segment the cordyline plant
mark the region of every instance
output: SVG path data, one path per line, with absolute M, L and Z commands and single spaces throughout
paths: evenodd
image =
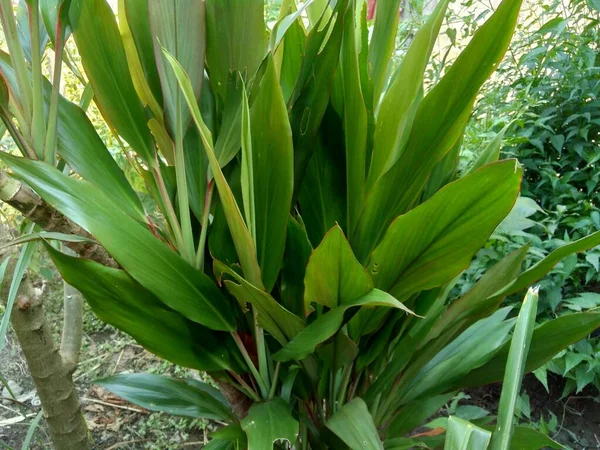
M 511 209 L 519 193 L 522 171 L 515 160 L 498 161 L 497 147 L 488 149 L 463 178 L 455 179 L 462 134 L 480 87 L 504 55 L 517 19 L 521 1 L 504 0 L 441 79 L 425 93 L 422 78 L 449 1 L 441 0 L 397 67 L 392 63 L 400 0 L 378 1 L 372 30 L 368 30 L 364 0 L 314 1 L 298 9 L 292 0 L 283 1 L 280 18 L 269 33 L 265 24 L 263 0 L 119 0 L 118 20 L 105 0 L 28 1 L 32 39 L 24 43 L 17 35 L 10 0 L 2 0 L 2 20 L 9 51 L 0 58 L 4 87 L 1 106 L 2 118 L 23 155 L 1 154 L 10 172 L 3 176 L 1 197 L 46 231 L 43 243 L 65 280 L 83 293 L 97 316 L 129 334 L 152 353 L 180 365 L 209 373 L 219 390 L 195 380 L 177 380 L 146 375 L 121 375 L 102 382 L 107 388 L 151 409 L 219 420 L 229 425 L 216 433 L 208 448 L 269 449 L 276 445 L 298 448 L 406 448 L 416 444 L 403 438 L 461 389 L 503 380 L 515 319 L 501 304 L 506 296 L 524 290 L 551 269 L 562 257 L 600 244 L 600 232 L 560 248 L 527 270 L 520 271 L 528 246 L 511 253 L 490 270 L 461 299 L 448 298 L 453 282 Z M 80 107 L 58 94 L 65 42 L 71 30 L 96 103 L 142 181 L 155 207 L 141 201 Z M 535 327 L 528 356 L 514 373 L 535 370 L 563 348 L 600 326 L 600 313 L 576 313 Z M 52 84 L 41 75 L 40 14 L 48 29 L 56 60 Z M 512 426 L 501 420 L 491 444 L 497 448 L 508 448 Z M 65 255 L 46 242 L 53 238 L 65 241 L 81 258 Z

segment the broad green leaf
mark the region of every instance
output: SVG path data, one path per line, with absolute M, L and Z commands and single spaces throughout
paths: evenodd
M 376 5 L 375 19 L 373 27 L 372 36 L 369 45 L 369 59 L 370 73 L 373 80 L 374 90 L 374 97 L 375 107 L 379 102 L 380 96 L 384 89 L 389 63 L 396 44 L 396 37 L 400 15 L 400 10 L 401 0 L 380 0 Z
M 61 29 L 65 28 L 65 35 L 62 41 L 64 43 L 68 37 L 70 32 L 68 21 L 68 8 L 69 10 L 71 0 L 39 0 L 39 5 L 42 19 L 48 36 L 55 47 L 57 43 L 56 34 L 57 28 Z
M 205 2 L 200 1 L 184 2 L 174 2 L 170 0 L 150 0 L 148 6 L 149 22 L 154 44 L 156 65 L 160 79 L 164 101 L 164 109 L 168 126 L 175 139 L 182 139 L 190 120 L 190 112 L 183 100 L 176 76 L 162 52 L 161 47 L 165 49 L 178 61 L 189 78 L 196 102 L 200 97 L 204 75 L 204 65 L 206 38 L 205 21 Z
M 267 292 L 272 290 L 282 265 L 286 237 L 288 218 L 291 207 L 294 171 L 293 166 L 294 151 L 290 126 L 285 105 L 272 58 L 267 57 L 265 72 L 255 88 L 256 92 L 250 111 L 252 153 L 254 204 L 256 227 L 256 248 L 264 286 Z
M 241 425 L 247 436 L 248 442 L 248 450 L 272 450 L 274 442 L 282 440 L 288 442 L 290 447 L 294 445 L 299 431 L 299 425 L 290 412 L 288 404 L 279 398 L 267 402 L 254 404 L 250 409 L 246 418 L 241 421 Z
M 572 344 L 586 337 L 600 326 L 600 313 L 574 313 L 551 320 L 535 328 L 533 334 L 525 368 L 525 373 L 529 373 L 546 363 L 562 350 Z M 466 375 L 463 379 L 456 383 L 456 387 L 470 387 L 479 386 L 501 381 L 504 375 L 510 347 L 510 342 L 506 342 L 494 357 L 484 365 Z
M 246 91 L 244 86 L 242 98 L 242 109 L 241 164 L 241 186 L 245 220 L 247 228 L 256 243 L 256 223 L 255 202 L 254 189 L 255 191 L 253 162 L 252 141 L 252 133 L 250 119 L 250 113 Z
M 529 244 L 511 252 L 486 272 L 468 292 L 460 298 L 452 302 L 444 311 L 427 336 L 427 341 L 439 336 L 454 324 L 464 320 L 467 327 L 483 314 L 491 309 L 496 308 L 504 297 L 492 296 L 518 276 L 521 265 L 528 252 Z
M 379 437 L 377 429 L 367 406 L 361 398 L 357 397 L 346 404 L 338 411 L 326 422 L 326 426 L 332 431 L 347 445 L 353 450 L 383 450 L 383 445 Z
M 343 114 L 345 138 L 346 160 L 347 223 L 347 229 L 350 236 L 358 220 L 363 204 L 365 193 L 366 149 L 367 141 L 367 111 L 361 87 L 355 31 L 357 27 L 355 11 L 355 1 L 351 0 L 350 6 L 346 12 L 340 57 L 340 70 L 343 88 L 344 110 Z
M 395 220 L 389 228 L 381 243 L 373 253 L 369 265 L 376 287 L 387 290 L 395 297 L 402 301 L 415 292 L 436 287 L 446 283 L 469 265 L 474 254 L 482 247 L 498 224 L 508 214 L 518 195 L 522 171 L 515 160 L 507 160 L 486 166 L 470 176 L 460 179 L 448 185 L 426 202 Z
M 499 159 L 501 147 L 503 142 L 504 135 L 510 124 L 508 124 L 498 133 L 494 137 L 488 144 L 481 152 L 478 157 L 473 164 L 464 174 L 468 174 L 473 172 L 483 166 L 489 163 L 497 161 Z
M 256 255 L 256 246 L 248 229 L 245 224 L 233 193 L 221 170 L 219 162 L 215 156 L 211 132 L 206 125 L 194 96 L 192 85 L 181 65 L 167 52 L 163 50 L 176 76 L 202 140 L 203 145 L 208 157 L 210 168 L 213 174 L 221 202 L 240 262 L 246 278 L 255 286 L 262 287 L 260 269 Z
M 215 81 L 214 88 L 217 95 L 224 101 L 227 96 L 227 81 L 230 73 L 240 72 L 246 82 L 253 78 L 267 52 L 268 44 L 268 37 L 267 30 L 264 20 L 264 0 L 206 0 L 207 54 L 207 64 L 211 79 Z
M 58 153 L 72 169 L 88 181 L 103 189 L 110 197 L 133 217 L 139 220 L 145 221 L 142 204 L 120 168 L 106 147 L 83 110 L 60 95 L 58 105 L 58 121 L 57 134 Z M 0 68 L 9 85 L 15 86 L 16 81 L 16 74 L 10 64 L 10 58 L 5 52 L 0 52 Z M 44 86 L 44 99 L 47 110 L 49 106 L 52 87 L 45 79 Z
M 367 189 L 371 188 L 379 178 L 393 166 L 400 156 L 410 133 L 416 110 L 414 105 L 418 102 L 422 88 L 424 73 L 448 5 L 448 0 L 442 0 L 425 24 L 417 33 L 399 67 L 391 80 L 390 85 L 377 108 L 374 144 L 367 185 Z M 383 7 L 397 6 L 398 0 L 385 0 L 377 4 L 378 11 L 383 17 L 376 16 L 375 26 L 373 32 L 373 37 L 370 44 L 370 56 L 378 60 L 371 61 L 373 71 L 375 88 L 375 102 L 378 106 L 383 87 L 383 79 L 389 62 L 381 60 L 387 56 L 385 47 L 376 50 L 375 45 L 381 41 L 390 39 L 389 35 L 396 33 L 380 36 L 375 33 L 383 31 L 377 30 L 378 22 L 384 22 L 387 27 L 392 20 L 397 23 L 398 15 L 389 12 L 384 13 Z M 384 72 L 376 74 L 376 70 Z M 379 51 L 385 54 L 380 56 Z
M 69 15 L 74 37 L 85 70 L 93 89 L 98 106 L 106 119 L 131 146 L 150 166 L 154 166 L 154 151 L 142 104 L 136 92 L 131 78 L 124 48 L 114 15 L 106 0 L 73 0 Z
M 497 426 L 493 435 L 491 450 L 509 450 L 513 432 L 516 402 L 520 391 L 530 344 L 535 324 L 535 319 L 537 311 L 538 288 L 529 290 L 521 306 L 514 332 L 512 337 L 498 410 Z
M 307 38 L 301 69 L 296 81 L 296 85 L 287 105 L 290 112 L 290 122 L 293 134 L 294 144 L 294 192 L 297 193 L 302 184 L 307 167 L 315 148 L 316 136 L 329 102 L 329 96 L 323 93 L 330 92 L 333 78 L 338 66 L 343 30 L 343 19 L 346 8 L 347 0 L 339 0 L 335 8 L 336 13 L 328 18 L 326 14 L 322 15 L 318 25 L 312 28 Z
M 227 274 L 232 277 L 235 281 L 225 280 L 224 283 L 228 290 L 238 301 L 244 309 L 247 302 L 253 306 L 258 324 L 266 331 L 270 333 L 281 345 L 285 345 L 288 341 L 298 334 L 305 326 L 304 321 L 299 317 L 293 314 L 282 306 L 270 295 L 254 286 L 240 276 L 233 270 L 228 267 L 218 260 L 214 260 L 214 269 L 217 279 L 221 280 L 223 274 Z
M 360 307 L 373 307 L 398 308 L 410 314 L 415 314 L 388 294 L 376 289 L 374 289 L 364 295 L 334 308 L 321 316 L 297 334 L 292 340 L 273 356 L 274 360 L 285 362 L 293 359 L 300 360 L 315 352 L 316 346 L 330 338 L 340 329 L 344 322 L 345 314 L 349 309 Z
M 470 42 L 441 80 L 420 103 L 405 149 L 392 167 L 374 186 L 369 194 L 355 233 L 349 238 L 359 260 L 364 261 L 378 244 L 392 221 L 399 215 L 404 213 L 417 201 L 433 167 L 449 151 L 459 138 L 470 115 L 473 103 L 481 86 L 491 73 L 506 51 L 520 10 L 521 0 L 504 0 L 489 20 L 477 30 Z
M 17 0 L 16 4 L 16 24 L 18 37 L 28 63 L 32 64 L 32 47 L 31 24 L 31 16 L 30 9 L 34 8 L 38 8 L 39 0 Z M 43 21 L 38 18 L 39 24 L 39 44 L 42 51 L 44 50 L 48 41 L 49 37 L 44 25 Z
M 342 304 L 347 304 L 351 301 L 364 295 L 373 289 L 373 283 L 370 276 L 356 259 L 340 227 L 335 225 L 327 234 L 319 246 L 313 251 L 306 269 L 304 299 L 306 312 L 310 309 L 310 303 L 315 302 L 333 308 Z
M 455 396 L 456 392 L 451 392 L 442 395 L 429 397 L 408 404 L 402 407 L 389 426 L 386 433 L 387 438 L 390 439 L 397 437 L 401 437 L 417 428 L 424 423 L 427 419 L 433 415 L 449 401 Z
M 307 233 L 313 246 L 317 246 L 329 230 L 338 223 L 346 224 L 346 179 L 344 167 L 345 157 L 342 123 L 336 112 L 330 107 L 324 115 L 321 129 L 316 137 L 315 149 L 309 162 L 299 192 L 299 200 L 302 207 L 302 217 L 307 229 Z
M 57 170 L 43 163 L 14 157 L 2 152 L 0 156 L 7 166 L 20 178 L 28 183 L 43 198 L 63 214 L 91 233 L 129 274 L 168 305 L 191 320 L 216 330 L 231 331 L 235 329 L 233 314 L 228 301 L 208 276 L 196 270 L 154 236 L 150 230 L 120 210 L 116 204 L 100 190 L 87 182 L 73 179 L 64 175 Z
M 247 447 L 247 438 L 239 423 L 235 423 L 218 429 L 218 430 L 210 434 L 211 439 L 207 444 L 202 447 L 205 450 L 239 450 Z
M 156 296 L 133 279 L 124 271 L 106 267 L 92 261 L 68 256 L 46 245 L 47 250 L 64 280 L 82 293 L 96 315 L 102 320 L 120 329 L 130 335 L 145 348 L 160 357 L 182 366 L 209 371 L 230 369 L 236 366 L 231 361 L 227 342 L 233 343 L 228 337 L 214 334 L 205 328 L 186 319 L 180 314 L 164 306 Z
M 451 415 L 448 419 L 448 426 L 444 448 L 446 450 L 484 450 L 488 447 L 491 437 L 491 433 L 484 429 L 478 427 L 469 422 Z
M 230 420 L 234 418 L 233 414 L 226 400 L 216 388 L 195 379 L 176 379 L 160 375 L 141 373 L 121 374 L 94 381 L 99 385 L 129 402 L 152 411 L 165 412 L 171 415 L 218 420 Z
M 242 94 L 244 85 L 238 73 L 231 73 L 227 83 L 216 80 L 218 84 L 226 84 L 227 97 L 222 108 L 222 116 L 218 134 L 216 138 L 214 151 L 217 159 L 221 167 L 225 167 L 237 154 L 240 149 L 242 129 L 241 130 L 242 118 Z
M 140 42 L 142 51 L 153 50 L 152 42 L 148 22 L 149 13 L 147 0 L 132 0 L 138 3 L 133 5 L 131 0 L 118 0 L 118 14 L 119 20 L 118 24 L 133 84 L 144 107 L 148 106 L 155 118 L 149 120 L 148 125 L 156 140 L 160 141 L 156 137 L 159 122 L 162 133 L 166 134 L 163 124 L 163 110 L 156 98 L 156 94 L 162 100 L 162 93 L 157 69 L 153 56 L 151 60 L 152 67 L 149 72 L 144 70 L 143 62 L 147 66 L 148 62 L 141 59 L 148 56 L 139 53 L 130 23 L 136 27 L 135 31 L 138 38 L 143 40 L 148 39 L 150 49 L 144 46 L 145 42 Z M 147 74 L 156 76 L 158 84 L 157 94 L 154 93 L 147 79 Z M 159 142 L 159 147 L 167 159 L 171 161 L 170 154 Z M 132 7 L 138 9 L 134 12 L 130 11 Z
M 475 323 L 428 361 L 414 376 L 409 372 L 405 372 L 404 378 L 407 382 L 402 388 L 398 396 L 400 402 L 405 403 L 410 402 L 428 394 L 437 394 L 449 391 L 449 387 L 474 369 L 483 365 L 493 358 L 506 341 L 508 336 L 514 325 L 514 319 L 504 320 L 510 309 L 505 307 L 491 316 Z
M 557 248 L 540 261 L 521 274 L 514 282 L 501 291 L 501 294 L 508 295 L 518 292 L 528 287 L 543 277 L 561 260 L 571 254 L 584 251 L 592 248 L 600 244 L 600 230 L 585 237 Z
M 119 0 L 124 2 L 125 17 L 119 17 L 119 21 L 126 20 L 128 28 L 135 44 L 137 56 L 144 71 L 146 80 L 156 101 L 162 103 L 163 99 L 162 95 L 162 91 L 155 55 L 154 42 L 150 28 L 148 6 L 150 1 L 146 0 Z
M 562 449 L 566 448 L 549 437 L 534 429 L 526 426 L 517 426 L 514 430 L 510 447 L 511 450 L 517 450 L 528 449 L 535 450 L 551 448 L 554 449 Z
M 296 217 L 289 216 L 288 226 L 283 264 L 281 272 L 280 294 L 282 303 L 286 308 L 296 315 L 300 316 L 304 316 L 304 281 L 307 265 L 311 254 L 313 250 L 307 235 L 305 227 L 300 216 Z
M 432 170 L 428 181 L 424 189 L 423 196 L 421 201 L 424 202 L 430 198 L 443 187 L 455 180 L 457 173 L 463 140 L 461 137 L 455 144 L 449 152 L 436 164 Z

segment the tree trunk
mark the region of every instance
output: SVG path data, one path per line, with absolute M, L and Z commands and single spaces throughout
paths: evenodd
M 37 390 L 55 450 L 85 450 L 90 448 L 87 426 L 81 410 L 77 391 L 72 378 L 73 364 L 65 364 L 56 345 L 44 313 L 41 297 L 35 294 L 29 279 L 26 275 L 21 282 L 16 303 L 12 311 L 11 322 L 21 347 Z M 5 283 L 1 292 L 3 300 L 7 298 L 10 283 Z M 11 261 L 6 273 L 7 279 L 11 279 L 15 264 Z

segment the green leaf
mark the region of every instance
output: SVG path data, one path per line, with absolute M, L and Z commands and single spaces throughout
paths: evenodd
M 293 189 L 293 159 L 294 151 L 291 131 L 286 108 L 272 58 L 268 57 L 265 71 L 256 88 L 256 96 L 251 106 L 250 113 L 252 152 L 254 203 L 256 226 L 256 248 L 264 286 L 267 292 L 272 290 L 282 265 L 285 246 L 288 218 L 290 212 Z
M 398 25 L 400 14 L 395 12 L 399 12 L 401 0 L 380 0 L 376 5 L 375 19 L 371 38 L 368 51 L 369 59 L 370 72 L 374 87 L 374 99 L 375 107 L 379 102 L 379 98 L 384 89 L 390 59 L 395 48 Z
M 305 326 L 304 321 L 299 317 L 291 313 L 281 305 L 270 295 L 254 286 L 240 276 L 234 271 L 218 260 L 214 260 L 214 271 L 220 281 L 223 274 L 229 274 L 235 281 L 226 280 L 224 283 L 228 290 L 238 301 L 244 310 L 247 303 L 250 303 L 254 308 L 258 324 L 265 330 L 271 334 L 281 345 L 285 345 L 288 341 L 298 334 Z
M 74 37 L 85 70 L 93 89 L 99 107 L 106 119 L 125 139 L 147 164 L 154 167 L 154 151 L 142 104 L 136 92 L 131 78 L 123 45 L 114 15 L 106 0 L 73 0 L 69 14 Z
M 53 168 L 40 162 L 17 158 L 2 152 L 0 156 L 7 166 L 20 178 L 28 183 L 43 198 L 63 214 L 91 233 L 129 274 L 168 305 L 191 320 L 216 330 L 231 331 L 235 329 L 234 316 L 227 299 L 219 290 L 208 276 L 196 270 L 154 236 L 151 231 L 125 213 L 101 191 L 87 182 L 70 178 Z
M 210 76 L 213 81 L 216 94 L 224 101 L 227 96 L 227 81 L 230 73 L 240 72 L 246 82 L 253 78 L 267 52 L 268 44 L 268 38 L 267 29 L 264 22 L 264 0 L 206 0 L 207 53 L 207 63 Z M 226 18 L 227 26 L 222 21 Z
M 373 152 L 369 172 L 367 187 L 369 190 L 381 176 L 390 169 L 399 158 L 408 138 L 416 112 L 415 104 L 419 102 L 422 89 L 424 73 L 448 5 L 448 0 L 442 0 L 425 24 L 420 28 L 395 74 L 377 110 Z M 398 15 L 382 8 L 396 6 L 392 11 L 398 11 L 397 0 L 388 0 L 377 3 L 377 10 L 382 17 L 377 16 L 370 46 L 370 56 L 379 54 L 379 51 L 386 52 L 384 48 L 378 50 L 375 46 L 381 39 L 390 39 L 389 34 L 380 38 L 376 35 L 378 23 L 383 21 L 387 23 L 394 20 L 398 21 Z M 375 90 L 375 102 L 379 104 L 379 96 L 382 92 L 382 78 L 387 70 L 387 62 L 379 67 L 373 66 Z M 378 75 L 374 70 L 383 70 Z
M 155 58 L 161 84 L 164 101 L 164 109 L 168 125 L 175 138 L 179 135 L 181 139 L 190 121 L 190 112 L 183 101 L 177 79 L 161 50 L 161 46 L 176 58 L 190 79 L 194 96 L 197 102 L 200 97 L 204 75 L 205 40 L 205 2 L 174 2 L 170 0 L 153 0 L 148 2 L 149 23 L 155 50 Z
M 356 230 L 350 239 L 359 260 L 364 261 L 381 240 L 385 231 L 397 216 L 404 213 L 417 201 L 433 167 L 449 151 L 459 138 L 470 115 L 473 103 L 481 86 L 491 73 L 504 54 L 511 38 L 522 0 L 504 0 L 490 19 L 476 32 L 468 45 L 442 79 L 429 93 L 420 104 L 405 149 L 396 163 L 374 186 L 370 192 Z
M 537 311 L 538 289 L 530 289 L 525 297 L 520 310 L 511 342 L 498 410 L 497 426 L 493 435 L 492 450 L 509 450 L 513 432 L 516 402 L 519 394 L 524 373 L 527 356 L 535 324 L 535 319 Z
M 294 359 L 299 360 L 303 359 L 314 352 L 317 345 L 325 341 L 331 337 L 340 329 L 344 322 L 345 314 L 349 309 L 359 307 L 375 307 L 375 306 L 400 309 L 410 314 L 415 314 L 388 294 L 377 289 L 373 289 L 365 295 L 334 308 L 321 316 L 301 331 L 286 345 L 279 351 L 272 356 L 277 361 L 285 362 Z
M 453 302 L 444 311 L 427 336 L 428 340 L 434 339 L 460 321 L 464 321 L 465 325 L 469 326 L 478 318 L 484 316 L 487 312 L 497 309 L 504 296 L 492 296 L 517 277 L 522 263 L 528 252 L 529 244 L 510 253 L 488 270 L 466 294 Z
M 536 450 L 545 448 L 560 449 L 564 449 L 565 447 L 547 436 L 534 429 L 524 426 L 517 426 L 514 430 L 510 447 L 511 450 L 523 450 L 521 449 Z
M 566 347 L 586 337 L 600 326 L 600 313 L 574 313 L 551 320 L 535 328 L 533 334 L 525 369 L 525 373 L 531 372 L 544 364 Z M 501 381 L 504 375 L 510 346 L 510 342 L 506 342 L 494 357 L 483 366 L 471 372 L 462 379 L 457 385 L 468 387 L 479 386 Z
M 331 308 L 347 303 L 366 294 L 373 289 L 373 283 L 370 276 L 356 259 L 340 227 L 335 225 L 326 235 L 321 243 L 313 252 L 306 268 L 304 300 L 305 310 L 309 310 L 312 302 L 318 303 Z
M 56 232 L 49 232 L 41 231 L 21 235 L 21 236 L 4 244 L 0 245 L 0 249 L 8 248 L 8 247 L 42 239 L 45 240 L 57 240 L 63 242 L 85 242 L 92 243 L 96 241 L 87 237 Z
M 465 173 L 465 175 L 473 172 L 487 164 L 497 161 L 499 158 L 504 136 L 508 128 L 512 124 L 507 124 L 501 131 L 494 136 L 494 137 L 481 152 L 473 164 Z
M 230 420 L 234 418 L 233 414 L 226 400 L 218 390 L 207 384 L 194 379 L 185 379 L 181 380 L 154 374 L 136 373 L 132 374 L 119 374 L 94 382 L 129 402 L 152 411 L 165 412 L 172 415 L 217 420 Z
M 237 450 L 247 448 L 247 440 L 244 432 L 239 424 L 235 423 L 221 428 L 210 434 L 211 439 L 207 444 L 203 446 L 203 450 Z
M 450 280 L 469 265 L 472 257 L 483 245 L 496 227 L 511 209 L 518 195 L 522 171 L 518 168 L 515 160 L 508 160 L 486 166 L 473 174 L 462 178 L 448 185 L 423 204 L 396 219 L 390 227 L 381 243 L 374 251 L 369 266 L 377 288 L 387 290 L 402 302 L 412 293 L 442 285 Z
M 216 184 L 227 222 L 245 277 L 254 285 L 262 287 L 260 269 L 256 256 L 256 246 L 248 229 L 245 224 L 233 193 L 221 170 L 219 162 L 215 156 L 211 132 L 205 124 L 194 96 L 193 89 L 189 78 L 175 58 L 163 49 L 163 52 L 167 58 L 176 76 L 202 140 Z
M 53 45 L 56 46 L 56 35 L 57 27 L 65 28 L 66 32 L 62 42 L 66 42 L 70 32 L 68 20 L 68 12 L 71 0 L 39 0 L 39 5 L 42 19 L 47 33 Z
M 149 86 L 155 100 L 162 104 L 163 99 L 162 90 L 155 56 L 154 41 L 150 28 L 149 13 L 149 0 L 118 0 L 123 2 L 123 7 L 119 9 L 124 11 L 124 17 L 119 16 L 119 21 L 125 20 L 135 46 L 136 52 L 145 75 L 145 80 Z M 125 46 L 128 43 L 124 42 Z
M 367 111 L 361 87 L 355 31 L 357 27 L 355 11 L 355 1 L 353 0 L 346 12 L 340 57 L 340 68 L 343 90 L 344 109 L 343 114 L 345 138 L 346 160 L 347 223 L 347 232 L 351 235 L 361 212 L 365 194 L 365 184 L 367 132 Z
M 557 248 L 540 261 L 521 274 L 516 280 L 500 292 L 504 295 L 510 295 L 528 287 L 543 277 L 562 259 L 571 254 L 584 251 L 592 248 L 600 244 L 600 230 L 585 237 Z
M 499 310 L 491 316 L 475 323 L 431 359 L 412 377 L 405 373 L 403 378 L 407 381 L 398 395 L 400 402 L 404 403 L 409 402 L 429 394 L 437 394 L 449 391 L 451 386 L 473 370 L 487 363 L 501 349 L 514 325 L 514 319 L 504 320 L 511 307 Z
M 326 422 L 326 426 L 332 431 L 347 445 L 353 450 L 383 450 L 383 445 L 380 439 L 373 419 L 364 401 L 357 397 L 347 403 Z
M 124 271 L 103 266 L 95 262 L 65 255 L 46 244 L 46 249 L 65 281 L 82 293 L 96 315 L 102 320 L 120 329 L 130 335 L 145 348 L 160 357 L 182 366 L 208 371 L 221 370 L 228 370 L 236 366 L 230 360 L 228 352 L 227 342 L 233 343 L 228 336 L 218 336 L 201 326 L 186 319 L 180 314 L 164 306 L 157 297 L 134 280 Z
M 299 429 L 299 424 L 293 417 L 290 412 L 289 407 L 281 398 L 276 399 L 263 403 L 254 404 L 250 409 L 246 418 L 241 421 L 242 428 L 246 433 L 248 440 L 248 450 L 272 450 L 274 442 L 281 440 L 287 441 L 291 447 L 296 441 Z
M 386 435 L 388 439 L 397 437 L 401 437 L 415 429 L 426 421 L 430 417 L 437 412 L 450 400 L 455 396 L 456 392 L 452 392 L 441 395 L 429 397 L 413 402 L 409 403 L 401 408 L 391 423 L 387 431 Z
M 490 441 L 491 436 L 491 432 L 478 427 L 469 422 L 451 415 L 448 419 L 448 428 L 444 448 L 446 450 L 482 450 L 486 449 Z

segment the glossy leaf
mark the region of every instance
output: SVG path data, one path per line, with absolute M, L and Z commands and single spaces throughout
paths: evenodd
M 272 450 L 274 442 L 280 440 L 287 441 L 291 447 L 296 441 L 299 429 L 299 424 L 293 417 L 290 412 L 288 405 L 279 398 L 267 402 L 254 404 L 250 409 L 246 418 L 241 421 L 241 425 L 247 436 L 248 442 L 248 450 Z
M 274 360 L 284 362 L 293 359 L 301 360 L 314 352 L 317 345 L 325 341 L 331 337 L 340 329 L 344 322 L 345 313 L 350 309 L 358 307 L 377 307 L 395 308 L 400 309 L 410 314 L 415 314 L 388 294 L 377 289 L 373 289 L 365 295 L 334 308 L 321 316 L 301 331 L 286 345 L 280 351 L 273 355 Z
M 125 52 L 114 15 L 106 0 L 73 0 L 69 15 L 74 37 L 87 75 L 93 88 L 97 103 L 106 119 L 145 161 L 152 166 L 154 159 L 154 152 L 150 133 L 147 127 L 143 108 L 130 77 Z
M 153 411 L 164 412 L 173 415 L 216 420 L 232 420 L 233 415 L 227 402 L 218 390 L 207 384 L 194 379 L 184 379 L 180 380 L 155 374 L 135 373 L 131 374 L 120 374 L 99 380 L 94 383 L 134 404 Z
M 338 411 L 326 422 L 326 426 L 332 431 L 347 445 L 353 450 L 383 450 L 383 445 L 380 439 L 373 419 L 364 401 L 356 396 L 353 400 L 346 404 Z
M 491 433 L 484 429 L 478 427 L 469 422 L 451 415 L 448 419 L 448 426 L 444 448 L 446 450 L 483 450 L 488 447 L 491 437 Z
M 341 304 L 345 304 L 368 293 L 374 287 L 370 276 L 355 258 L 351 248 L 339 226 L 335 226 L 330 230 L 321 243 L 313 252 L 306 268 L 304 302 L 305 300 L 305 309 L 309 309 L 312 302 L 318 303 L 328 307 L 333 308 Z
M 120 210 L 103 192 L 86 182 L 73 179 L 65 176 L 55 169 L 39 162 L 18 158 L 2 153 L 1 157 L 14 173 L 35 189 L 46 201 L 92 234 L 133 278 L 160 298 L 160 300 L 190 319 L 215 330 L 232 331 L 235 327 L 232 312 L 229 308 L 228 301 L 208 276 L 196 270 L 160 241 L 145 227 Z
M 538 288 L 529 290 L 521 306 L 514 332 L 512 337 L 498 410 L 497 426 L 493 436 L 491 450 L 509 450 L 512 438 L 516 404 L 520 391 L 530 344 L 535 325 L 538 297 Z
M 369 264 L 369 269 L 373 274 L 376 287 L 387 290 L 402 302 L 412 293 L 442 285 L 450 280 L 469 265 L 472 257 L 483 245 L 496 227 L 511 209 L 518 195 L 522 171 L 518 168 L 515 160 L 508 160 L 484 167 L 470 176 L 462 178 L 447 186 L 426 202 L 395 220 L 390 227 L 381 243 L 374 251 Z
M 156 296 L 133 279 L 124 271 L 106 267 L 91 261 L 68 256 L 46 245 L 47 250 L 65 281 L 82 293 L 96 315 L 102 320 L 126 332 L 149 351 L 176 364 L 200 370 L 226 370 L 236 366 L 231 361 L 225 337 L 213 335 L 208 329 L 186 319 L 180 314 L 164 306 Z
M 521 0 L 504 0 L 489 20 L 477 30 L 470 42 L 441 80 L 420 103 L 405 149 L 396 163 L 374 186 L 368 197 L 356 230 L 350 240 L 360 261 L 366 260 L 373 248 L 377 246 L 391 222 L 399 215 L 405 213 L 418 199 L 432 169 L 439 160 L 449 151 L 459 138 L 470 115 L 472 105 L 482 84 L 489 76 L 506 51 L 520 10 Z
M 285 246 L 288 218 L 290 212 L 293 189 L 293 158 L 294 152 L 291 131 L 286 108 L 275 70 L 273 59 L 269 57 L 266 62 L 265 71 L 256 88 L 256 96 L 251 106 L 250 112 L 253 177 L 254 204 L 256 227 L 256 248 L 264 286 L 267 292 L 271 291 L 281 268 Z

